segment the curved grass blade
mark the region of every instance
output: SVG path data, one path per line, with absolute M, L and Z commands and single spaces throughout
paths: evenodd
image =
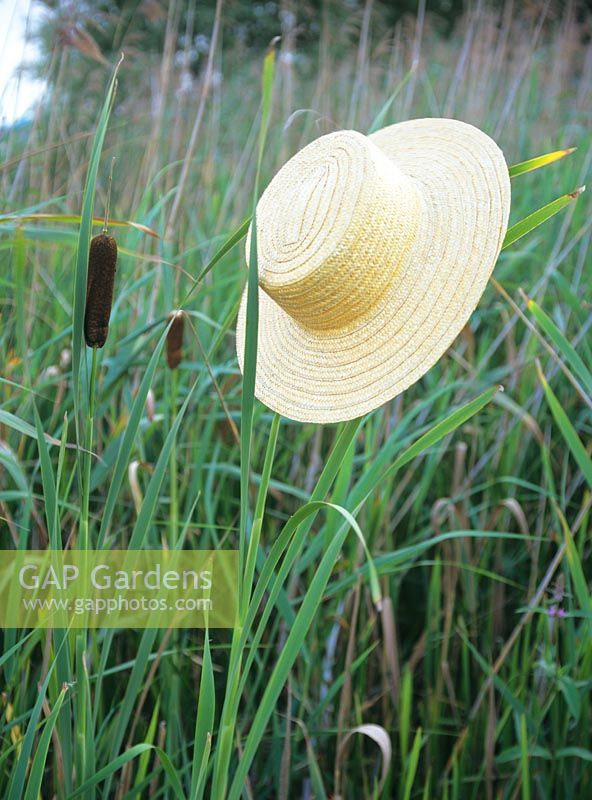
M 31 712 L 25 735 L 22 741 L 16 766 L 12 776 L 7 795 L 7 800 L 22 800 L 26 776 L 37 730 L 37 726 L 41 713 L 47 690 L 55 666 L 57 662 L 57 653 L 49 666 L 43 682 L 39 687 L 36 701 Z M 63 648 L 64 639 L 59 649 Z
M 192 396 L 201 378 L 201 372 L 187 394 L 161 449 L 158 459 L 146 490 L 140 511 L 132 532 L 128 546 L 130 550 L 140 549 L 146 536 L 149 527 L 152 521 L 158 498 L 170 457 L 170 453 L 182 420 L 185 414 Z
M 129 762 L 149 750 L 156 752 L 170 782 L 177 800 L 186 800 L 180 782 L 178 775 L 166 753 L 161 749 L 151 744 L 145 743 L 140 743 L 135 745 L 113 760 L 103 768 L 97 772 L 88 780 L 69 796 L 69 800 L 71 800 L 83 794 L 89 789 L 111 776 Z
M 378 798 L 382 793 L 389 772 L 391 768 L 392 756 L 392 745 L 390 735 L 383 726 L 373 723 L 363 723 L 349 730 L 345 736 L 342 743 L 342 748 L 345 748 L 346 743 L 356 734 L 365 736 L 375 743 L 380 750 L 382 758 L 382 762 L 380 782 L 377 783 L 375 774 L 374 779 L 373 796 Z M 345 771 L 345 765 L 341 768 Z
M 145 743 L 152 744 L 155 739 L 160 710 L 160 697 L 158 697 L 154 705 L 154 709 L 150 721 L 145 737 Z M 147 751 L 141 754 L 134 782 L 135 787 L 142 785 L 148 773 L 150 758 L 150 751 Z M 135 800 L 141 800 L 141 794 L 138 790 Z
M 571 576 L 576 596 L 581 609 L 586 618 L 588 631 L 592 633 L 592 598 L 588 588 L 587 580 L 581 560 L 571 531 L 564 514 L 561 511 L 556 502 L 554 502 L 555 509 L 560 521 L 565 541 L 567 561 Z
M 543 167 L 555 162 L 576 151 L 577 148 L 573 147 L 548 153 L 516 164 L 509 167 L 510 179 Z
M 21 434 L 33 439 L 38 439 L 38 432 L 31 424 L 21 419 L 10 412 L 0 409 L 0 423 L 9 427 Z M 60 441 L 46 433 L 42 433 L 43 437 L 48 444 L 59 445 Z
M 240 536 L 241 574 L 246 553 L 246 538 L 248 519 L 248 496 L 255 394 L 259 314 L 256 211 L 254 208 L 250 248 L 250 259 L 247 289 L 247 300 L 243 384 L 241 400 L 240 452 L 240 481 L 241 493 L 240 516 Z
M 253 191 L 253 206 L 250 245 L 250 253 L 247 286 L 247 298 L 243 386 L 241 402 L 241 423 L 240 440 L 241 474 L 240 537 L 241 567 L 244 567 L 248 513 L 248 486 L 249 482 L 256 375 L 259 317 L 259 298 L 256 208 L 258 200 L 260 175 L 270 116 L 275 66 L 275 49 L 271 47 L 265 57 L 263 66 L 262 87 L 262 109 L 255 183 Z
M 386 117 L 393 103 L 415 72 L 418 65 L 416 61 L 396 87 L 392 94 L 383 105 L 373 120 L 368 130 L 369 135 L 384 126 Z
M 147 396 L 167 337 L 170 323 L 162 334 L 151 357 L 133 403 L 127 425 L 121 443 L 109 487 L 103 510 L 97 545 L 97 549 L 102 549 L 112 517 L 119 492 L 124 479 L 137 432 L 143 415 Z
M 507 248 L 555 215 L 582 194 L 585 190 L 585 185 L 560 197 L 534 212 L 508 229 L 502 246 L 502 250 Z
M 45 724 L 32 764 L 28 783 L 25 795 L 24 800 L 38 800 L 44 775 L 45 766 L 51 738 L 65 697 L 68 690 L 68 686 L 64 686 L 57 698 L 53 708 Z
M 179 306 L 180 309 L 184 307 L 199 284 L 203 279 L 225 255 L 231 251 L 246 235 L 252 220 L 250 215 L 227 239 L 199 274 L 194 283 Z
M 0 225 L 5 223 L 39 221 L 49 221 L 80 225 L 82 224 L 82 215 L 67 215 L 43 213 L 33 213 L 35 214 L 13 215 L 0 215 Z M 108 219 L 107 222 L 108 227 L 131 227 L 154 238 L 160 239 L 160 235 L 154 230 L 143 224 L 128 220 Z M 105 221 L 103 217 L 93 217 L 91 221 L 91 226 L 103 226 Z
M 248 605 L 255 572 L 256 562 L 266 501 L 271 477 L 271 473 L 278 436 L 281 418 L 278 414 L 274 414 L 269 434 L 254 514 L 254 518 L 247 549 L 243 585 L 243 591 L 240 604 L 241 618 Z
M 190 800 L 201 800 L 204 794 L 206 776 L 215 716 L 215 689 L 213 669 L 209 641 L 209 632 L 207 628 L 204 632 L 204 644 L 202 668 L 200 682 L 194 741 L 194 749 L 191 782 Z
M 503 387 L 495 386 L 487 390 L 476 398 L 455 411 L 435 426 L 406 449 L 394 462 L 384 475 L 385 478 L 395 472 L 429 447 L 438 442 L 445 436 L 454 431 L 488 404 L 499 391 L 503 391 Z
M 254 621 L 256 614 L 265 592 L 269 591 L 267 602 L 252 640 L 241 683 L 241 692 L 245 688 L 249 670 L 254 658 L 257 647 L 265 631 L 266 625 L 281 589 L 296 559 L 303 543 L 318 512 L 325 509 L 337 511 L 345 519 L 346 531 L 351 528 L 362 543 L 368 560 L 365 566 L 368 572 L 373 601 L 378 608 L 381 602 L 381 596 L 376 568 L 362 533 L 353 515 L 341 506 L 324 501 L 310 501 L 291 516 L 272 548 L 261 571 L 245 621 L 241 641 L 242 645 L 246 645 L 246 641 Z M 271 588 L 269 587 L 274 577 L 274 571 L 285 550 L 286 555 Z M 309 518 L 310 524 L 306 526 L 301 524 Z
M 423 744 L 422 730 L 420 726 L 416 732 L 410 754 L 405 766 L 405 783 L 402 798 L 406 800 L 410 799 L 419 761 L 420 752 Z
M 385 576 L 392 575 L 398 570 L 414 562 L 427 551 L 444 542 L 467 538 L 471 539 L 521 541 L 532 541 L 522 533 L 501 532 L 482 530 L 466 530 L 456 530 L 434 536 L 377 557 L 373 562 L 379 576 Z M 357 574 L 352 574 L 331 583 L 325 593 L 325 598 L 339 595 L 356 584 L 360 577 L 365 578 L 369 566 L 362 564 L 358 569 Z M 500 578 L 492 572 L 491 577 Z
M 43 495 L 49 540 L 52 547 L 57 548 L 60 537 L 60 533 L 57 524 L 57 497 L 56 482 L 50 457 L 49 450 L 36 404 L 33 402 L 33 406 L 36 428 L 42 479 Z
M 583 361 L 573 346 L 550 318 L 538 305 L 534 300 L 528 298 L 527 307 L 533 316 L 538 324 L 553 343 L 559 352 L 570 366 L 574 373 L 579 379 L 590 395 L 592 396 L 592 374 Z
M 90 780 L 94 784 L 106 779 L 103 796 L 109 798 L 112 781 L 112 774 L 129 759 L 124 759 L 134 748 L 125 752 L 119 756 L 115 756 L 121 747 L 126 730 L 133 712 L 136 701 L 158 631 L 157 629 L 144 629 L 133 664 L 131 674 L 127 683 L 124 696 L 115 719 L 115 730 L 111 735 L 111 763 L 104 769 L 95 774 Z M 75 795 L 81 792 L 80 788 Z M 118 766 L 112 766 L 118 762 Z
M 546 399 L 556 423 L 564 439 L 590 488 L 592 489 L 592 461 L 570 420 L 556 396 L 547 381 L 538 362 L 537 363 L 537 373 L 545 394 Z

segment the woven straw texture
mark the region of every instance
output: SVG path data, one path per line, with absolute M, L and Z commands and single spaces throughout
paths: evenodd
M 352 419 L 377 408 L 417 381 L 447 350 L 467 322 L 482 295 L 499 254 L 508 223 L 510 204 L 510 184 L 507 166 L 501 150 L 486 134 L 466 123 L 449 119 L 418 119 L 390 126 L 368 136 L 350 130 L 324 135 L 300 151 L 281 168 L 262 195 L 257 207 L 258 255 L 260 319 L 257 364 L 256 395 L 265 405 L 289 418 L 304 422 L 334 422 Z M 246 290 L 242 299 L 237 326 L 237 352 L 241 371 L 243 366 L 246 305 Z

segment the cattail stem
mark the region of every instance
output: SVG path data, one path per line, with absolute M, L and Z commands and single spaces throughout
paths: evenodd
M 177 460 L 177 442 L 175 436 L 172 443 L 170 454 L 170 493 L 169 544 L 172 550 L 177 546 L 178 528 L 178 493 L 177 489 L 178 483 Z M 173 426 L 177 415 L 178 395 L 178 369 L 169 370 L 170 382 L 170 426 Z
M 108 223 L 111 195 L 113 172 L 113 170 L 116 159 L 115 155 L 112 158 L 108 182 L 108 187 L 107 200 L 105 208 L 105 212 L 104 223 L 102 231 L 105 235 L 108 231 Z
M 178 387 L 178 367 L 182 360 L 183 354 L 183 342 L 185 315 L 183 311 L 179 310 L 171 312 L 169 316 L 169 328 L 167 336 L 167 362 L 169 369 L 170 383 L 169 387 L 170 405 L 170 427 L 174 425 L 177 413 Z M 176 547 L 178 532 L 178 508 L 176 436 L 172 444 L 170 456 L 170 478 L 169 543 L 171 548 Z
M 89 549 L 89 510 L 90 488 L 91 456 L 93 437 L 95 406 L 95 396 L 97 365 L 97 347 L 93 347 L 91 365 L 89 387 L 88 410 L 85 428 L 85 451 L 83 455 L 83 472 L 82 499 L 80 523 L 80 549 L 85 550 Z

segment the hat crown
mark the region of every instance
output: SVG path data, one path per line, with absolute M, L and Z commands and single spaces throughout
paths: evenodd
M 339 329 L 375 310 L 395 280 L 415 237 L 420 215 L 419 195 L 413 182 L 369 139 L 356 131 L 341 131 L 320 137 L 302 150 L 282 167 L 264 192 L 257 207 L 259 285 L 299 324 L 319 331 Z

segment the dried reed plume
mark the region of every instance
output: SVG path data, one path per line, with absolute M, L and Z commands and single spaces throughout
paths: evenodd
M 182 355 L 185 315 L 183 311 L 180 310 L 170 313 L 168 318 L 172 323 L 168 332 L 166 345 L 167 351 L 167 364 L 170 369 L 176 369 L 179 365 L 182 359 Z

